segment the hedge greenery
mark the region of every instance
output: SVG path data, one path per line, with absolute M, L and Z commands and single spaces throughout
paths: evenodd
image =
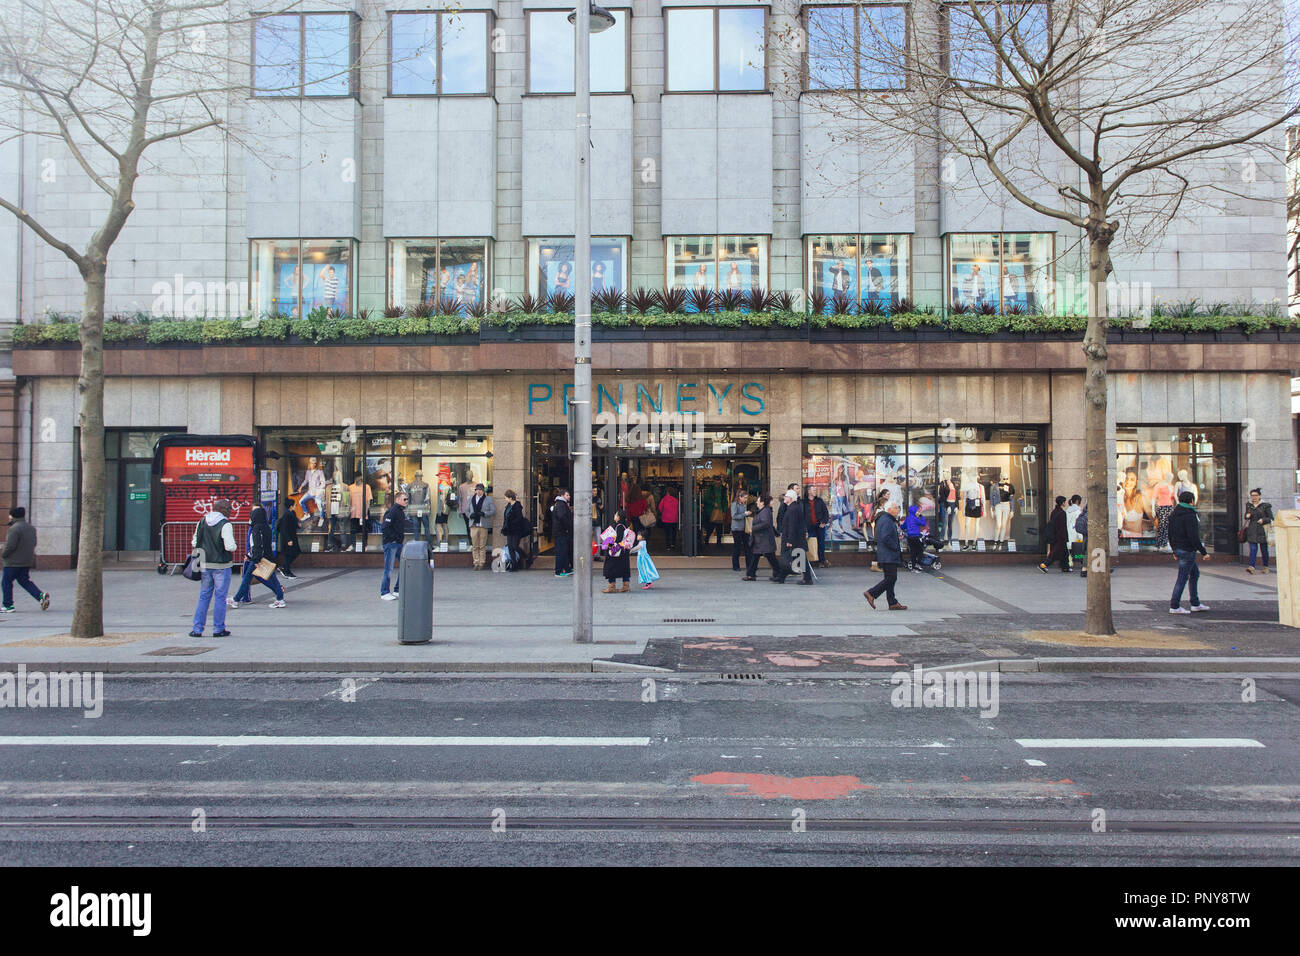
M 477 335 L 483 327 L 498 327 L 511 331 L 530 326 L 572 326 L 572 313 L 530 313 L 516 311 L 487 313 L 483 318 L 462 315 L 340 316 L 313 315 L 304 319 L 285 317 L 176 319 L 168 317 L 113 317 L 104 322 L 105 343 L 202 344 L 295 340 L 312 342 L 367 341 L 375 337 L 416 337 L 436 335 Z M 606 329 L 719 328 L 861 329 L 888 328 L 899 330 L 941 328 L 966 334 L 987 335 L 1002 331 L 1043 333 L 1078 336 L 1086 330 L 1087 317 L 1073 315 L 952 313 L 946 316 L 934 311 L 898 313 L 891 315 L 865 313 L 810 315 L 800 312 L 775 311 L 756 313 L 727 311 L 665 314 L 657 309 L 647 314 L 599 312 L 592 315 L 593 327 Z M 1281 314 L 1238 314 L 1219 309 L 1180 315 L 1158 310 L 1147 319 L 1120 317 L 1109 320 L 1113 329 L 1138 328 L 1154 332 L 1207 332 L 1237 329 L 1249 333 L 1278 328 L 1300 329 L 1300 323 Z M 51 315 L 46 322 L 14 328 L 13 345 L 25 347 L 78 342 L 78 326 L 74 316 Z

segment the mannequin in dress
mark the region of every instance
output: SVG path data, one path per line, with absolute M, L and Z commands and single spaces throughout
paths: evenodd
M 1015 493 L 1015 489 L 1008 479 L 999 476 L 998 481 L 991 486 L 990 493 L 990 499 L 993 509 L 996 526 L 995 537 L 995 550 L 1007 551 L 1013 509 L 1013 500 Z
M 962 522 L 962 551 L 976 551 L 979 535 L 980 523 L 987 509 L 986 495 L 975 474 L 967 472 L 962 475 L 961 488 Z

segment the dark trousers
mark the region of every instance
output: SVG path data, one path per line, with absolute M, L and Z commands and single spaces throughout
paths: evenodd
M 557 533 L 554 538 L 555 548 L 555 573 L 558 574 L 573 571 L 573 539 L 571 535 Z
M 749 546 L 749 535 L 743 529 L 739 530 L 733 530 L 733 549 L 732 553 L 733 571 L 741 571 L 741 559 L 748 554 Z
M 899 564 L 891 562 L 880 565 L 883 575 L 883 580 L 871 588 L 869 592 L 873 598 L 880 596 L 882 592 L 886 595 L 889 605 L 892 606 L 898 603 L 894 590 L 897 579 Z
M 291 566 L 294 560 L 302 553 L 296 538 L 286 545 L 283 545 L 280 552 L 281 565 L 285 572 L 291 572 Z
M 761 558 L 765 557 L 772 569 L 773 576 L 779 576 L 781 568 L 775 556 L 772 552 L 768 552 L 761 554 L 751 550 L 747 555 L 747 564 L 746 569 L 748 577 L 755 577 L 759 562 Z
M 1200 604 L 1198 592 L 1198 584 L 1200 573 L 1197 563 L 1197 552 L 1193 551 L 1174 550 L 1178 563 L 1178 573 L 1174 589 L 1170 601 L 1170 607 L 1175 608 L 1180 606 L 1182 596 L 1185 586 L 1188 590 L 1191 605 L 1196 606 Z
M 1257 551 L 1262 554 L 1262 567 L 1268 568 L 1269 564 L 1269 554 L 1267 541 L 1261 542 L 1249 542 L 1250 562 L 1250 567 L 1256 567 Z
M 1070 570 L 1070 551 L 1067 542 L 1056 542 L 1051 545 L 1046 563 L 1050 565 L 1054 563 L 1059 563 L 1061 571 L 1066 571 Z
M 665 535 L 665 550 L 671 550 L 677 546 L 677 533 L 678 529 L 677 522 L 661 522 Z
M 783 542 L 780 569 L 777 573 L 778 580 L 782 582 L 793 572 L 794 549 L 792 544 L 788 545 Z M 804 548 L 803 561 L 804 565 L 803 578 L 804 582 L 812 583 L 812 575 L 811 564 L 808 560 Z
M 15 581 L 35 599 L 39 601 L 42 593 L 38 587 L 29 578 L 30 567 L 4 567 L 2 574 L 2 589 L 3 607 L 13 607 L 13 585 Z
M 821 525 L 809 527 L 809 534 L 817 539 L 818 543 L 818 564 L 823 565 L 827 564 L 826 543 L 826 528 Z
M 909 535 L 907 538 L 910 554 L 910 566 L 914 568 L 919 566 L 923 551 L 922 541 L 920 537 Z

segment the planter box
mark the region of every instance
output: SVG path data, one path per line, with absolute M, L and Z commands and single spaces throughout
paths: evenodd
M 1225 329 L 1215 331 L 1216 341 L 1222 343 L 1239 343 L 1244 344 L 1251 340 L 1247 335 L 1244 330 L 1238 329 Z
M 482 326 L 479 335 L 473 337 L 475 341 L 492 342 L 552 342 L 571 341 L 574 336 L 573 325 L 524 325 L 511 329 L 504 326 Z
M 1274 329 L 1246 334 L 1246 341 L 1260 343 L 1273 343 L 1279 341 L 1279 331 Z

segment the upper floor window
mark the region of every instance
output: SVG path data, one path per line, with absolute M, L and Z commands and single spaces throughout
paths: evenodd
M 761 91 L 766 89 L 765 32 L 766 7 L 728 7 L 720 8 L 694 7 L 665 10 L 667 63 L 666 92 L 700 92 Z
M 253 36 L 253 94 L 257 96 L 319 97 L 356 95 L 358 88 L 357 65 L 359 58 L 359 18 L 349 13 L 307 14 L 280 14 L 260 17 L 256 20 Z
M 419 12 L 390 14 L 390 95 L 482 95 L 489 92 L 489 13 L 480 11 L 458 12 Z
M 754 289 L 767 289 L 768 236 L 675 236 L 666 238 L 666 285 L 682 289 L 701 289 L 718 292 L 730 291 L 745 294 Z
M 1045 0 L 1025 0 L 1020 2 L 978 3 L 950 3 L 942 8 L 944 23 L 944 50 L 948 75 L 958 83 L 980 86 L 1004 86 L 1016 83 L 1011 69 L 1000 54 L 1005 54 L 1011 65 L 1027 79 L 1033 79 L 1025 57 L 1041 63 L 1047 53 L 1050 40 L 1050 3 Z
M 489 239 L 483 238 L 446 239 L 429 238 L 425 239 L 389 239 L 388 285 L 390 306 L 409 307 L 419 304 L 433 304 L 445 309 L 450 305 L 462 309 L 483 304 L 489 287 L 487 272 Z
M 993 233 L 989 234 L 952 234 L 946 237 L 948 300 L 952 308 L 1006 312 L 1051 312 L 1054 307 L 1054 233 Z
M 261 239 L 250 241 L 250 307 L 259 316 L 277 314 L 303 319 L 317 308 L 349 315 L 351 310 L 354 275 L 352 266 L 356 258 L 356 241 L 349 239 Z
M 834 308 L 837 297 L 846 300 L 855 309 L 878 307 L 889 311 L 911 296 L 910 235 L 905 234 L 814 235 L 808 238 L 807 258 L 810 292 L 819 291 L 825 300 L 825 309 Z
M 865 4 L 854 6 L 812 6 L 805 8 L 808 37 L 808 89 L 877 90 L 900 89 L 906 86 L 904 63 L 907 35 L 908 6 L 900 4 Z
M 566 10 L 527 11 L 528 47 L 528 93 L 573 93 L 575 89 L 575 27 L 566 20 L 570 12 Z M 629 10 L 611 10 L 616 24 L 601 33 L 590 35 L 590 91 L 594 93 L 623 93 L 629 90 Z
M 528 286 L 532 294 L 547 298 L 559 292 L 570 296 L 574 294 L 575 245 L 572 237 L 528 239 L 528 269 L 532 279 Z M 590 289 L 593 296 L 608 292 L 620 292 L 626 289 L 627 239 L 614 237 L 592 237 L 590 245 Z

